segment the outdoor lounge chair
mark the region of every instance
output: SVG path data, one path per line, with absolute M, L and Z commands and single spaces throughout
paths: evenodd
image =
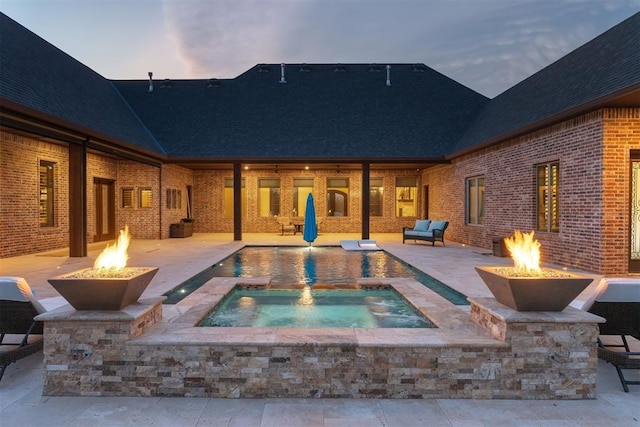
M 43 323 L 35 321 L 34 317 L 45 312 L 44 308 L 35 298 L 31 289 L 25 279 L 16 277 L 0 277 L 0 381 L 8 365 L 41 350 L 43 346 Z M 16 335 L 17 339 L 5 342 L 6 335 Z
M 403 245 L 406 240 L 413 240 L 416 242 L 419 240 L 430 241 L 434 247 L 436 241 L 440 241 L 444 246 L 444 233 L 449 223 L 446 221 L 434 221 L 426 219 L 427 220 L 417 220 L 413 228 L 407 227 L 403 227 Z
M 620 352 L 607 349 L 600 340 L 598 344 L 598 357 L 603 360 L 611 364 L 615 367 L 622 385 L 625 392 L 629 392 L 629 389 L 628 385 L 640 385 L 640 381 L 626 379 L 622 370 L 636 369 L 640 369 L 640 352 Z
M 281 229 L 281 235 L 284 235 L 285 232 L 292 232 L 296 235 L 296 228 L 289 217 L 280 217 L 276 216 L 275 218 L 278 224 L 280 225 Z
M 640 385 L 640 381 L 631 381 L 626 379 L 623 374 L 623 370 L 634 369 L 640 369 L 640 352 L 631 352 L 626 336 L 631 336 L 640 340 L 640 280 L 632 278 L 603 278 L 594 296 L 592 304 L 585 308 L 590 312 L 606 319 L 605 323 L 599 323 L 600 335 L 617 336 L 621 338 L 622 344 L 605 344 L 602 339 L 598 337 L 598 357 L 603 360 L 614 365 L 616 369 L 625 392 L 629 391 L 628 384 Z M 623 351 L 616 351 L 609 348 L 623 348 Z

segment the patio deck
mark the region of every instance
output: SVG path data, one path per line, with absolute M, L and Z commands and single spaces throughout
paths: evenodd
M 632 387 L 630 393 L 623 392 L 614 368 L 600 360 L 598 370 L 597 397 L 596 401 L 473 401 L 440 399 L 426 400 L 348 399 L 242 399 L 230 401 L 224 399 L 47 397 L 42 395 L 42 355 L 38 354 L 23 360 L 9 367 L 0 385 L 0 418 L 9 425 L 70 425 L 90 423 L 101 425 L 127 425 L 135 423 L 161 425 L 416 425 L 485 425 L 499 423 L 508 425 L 543 424 L 587 425 L 607 421 L 612 425 L 640 425 L 639 387 Z M 243 242 L 232 242 L 232 234 L 195 234 L 190 238 L 153 241 L 134 240 L 129 248 L 130 265 L 159 266 L 159 271 L 144 295 L 149 297 L 160 295 L 246 244 L 270 245 L 303 244 L 302 237 L 246 233 Z M 511 259 L 493 257 L 490 250 L 465 246 L 449 242 L 444 247 L 410 243 L 402 245 L 400 233 L 371 235 L 382 248 L 470 297 L 491 297 L 490 293 L 473 268 L 477 265 L 511 265 Z M 92 244 L 87 258 L 68 258 L 64 250 L 0 260 L 0 275 L 12 275 L 25 277 L 45 307 L 51 309 L 66 303 L 46 281 L 50 277 L 90 266 L 105 244 Z M 315 245 L 339 244 L 340 240 L 359 239 L 359 234 L 320 234 Z M 583 301 L 593 289 L 593 284 L 578 298 Z M 640 343 L 633 341 L 633 347 L 640 350 Z M 593 277 L 596 284 L 600 277 L 582 272 Z

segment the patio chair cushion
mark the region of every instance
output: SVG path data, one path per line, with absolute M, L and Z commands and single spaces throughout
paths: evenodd
M 428 231 L 429 226 L 431 222 L 432 221 L 427 219 L 425 220 L 416 220 L 415 225 L 413 229 L 413 231 L 424 232 Z
M 35 297 L 30 287 L 24 278 L 20 277 L 1 276 L 0 279 L 0 300 L 5 300 L 23 302 L 30 302 L 39 314 L 45 313 L 46 309 L 41 304 Z
M 435 229 L 439 230 L 443 230 L 444 229 L 447 222 L 448 221 L 431 221 L 430 225 L 429 226 L 428 231 L 432 231 Z
M 427 237 L 432 237 L 434 232 L 430 231 L 418 231 L 414 230 L 407 230 L 403 233 L 407 236 Z

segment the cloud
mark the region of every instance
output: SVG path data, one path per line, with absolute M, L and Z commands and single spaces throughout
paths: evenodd
M 287 20 L 290 8 L 293 4 L 255 0 L 244 0 L 196 1 L 166 0 L 163 6 L 167 30 L 177 49 L 181 59 L 186 65 L 190 77 L 234 77 L 240 72 L 266 59 L 275 57 L 281 34 L 280 23 Z
M 232 78 L 258 63 L 301 62 L 313 63 L 352 62 L 422 62 L 467 86 L 489 96 L 495 96 L 571 51 L 628 16 L 631 6 L 640 4 L 640 0 L 597 2 L 589 1 L 521 0 L 516 4 L 503 0 L 457 0 L 453 6 L 451 1 L 385 0 L 354 1 L 332 0 L 279 1 L 275 0 L 230 0 L 204 1 L 164 0 L 163 9 L 167 29 L 191 78 L 223 77 Z

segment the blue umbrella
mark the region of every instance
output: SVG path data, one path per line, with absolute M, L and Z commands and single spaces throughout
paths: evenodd
M 303 235 L 303 239 L 309 243 L 309 245 L 318 237 L 315 210 L 313 196 L 310 192 L 307 199 L 305 215 Z

